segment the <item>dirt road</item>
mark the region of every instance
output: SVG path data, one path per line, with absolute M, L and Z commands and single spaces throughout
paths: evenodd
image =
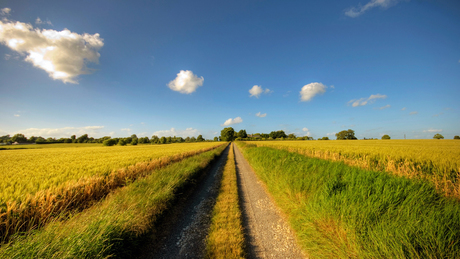
M 250 166 L 236 145 L 234 146 L 238 180 L 238 185 L 240 192 L 240 199 L 242 210 L 244 227 L 246 232 L 249 258 L 305 258 L 297 244 L 293 232 L 265 190 L 262 183 L 258 179 Z

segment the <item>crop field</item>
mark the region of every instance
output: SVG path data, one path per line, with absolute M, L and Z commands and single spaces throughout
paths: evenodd
M 364 169 L 390 172 L 401 176 L 405 176 L 409 178 L 424 178 L 434 183 L 437 189 L 446 195 L 460 198 L 460 141 L 454 140 L 365 140 L 349 141 L 345 140 L 343 141 L 248 141 L 246 142 L 260 146 L 276 148 L 298 153 L 309 156 L 336 161 L 342 161 L 349 165 L 357 166 Z
M 70 181 L 76 181 L 86 177 L 97 176 L 106 176 L 114 170 L 121 169 L 139 162 L 143 162 L 187 152 L 200 150 L 218 145 L 217 143 L 211 142 L 199 143 L 160 145 L 119 146 L 105 147 L 101 145 L 88 147 L 81 146 L 73 147 L 72 144 L 60 144 L 61 148 L 26 149 L 16 150 L 2 150 L 0 158 L 0 177 L 2 180 L 0 183 L 0 204 L 14 200 L 20 201 L 25 198 L 28 194 L 34 194 L 38 191 L 57 187 Z

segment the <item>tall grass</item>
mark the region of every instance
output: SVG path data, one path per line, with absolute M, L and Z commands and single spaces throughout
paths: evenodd
M 0 248 L 0 258 L 106 258 L 115 256 L 130 257 L 138 249 L 139 241 L 147 233 L 155 229 L 155 222 L 172 203 L 179 189 L 184 187 L 194 178 L 218 155 L 222 152 L 225 146 L 221 146 L 217 149 L 188 158 L 153 172 L 146 177 L 138 180 L 123 188 L 119 189 L 97 204 L 86 210 L 75 215 L 66 221 L 53 221 L 41 230 L 33 231 L 28 236 L 15 236 L 13 240 Z
M 213 211 L 213 215 L 208 237 L 207 236 L 206 258 L 244 258 L 244 236 L 243 232 L 241 211 L 239 205 L 238 191 L 236 171 L 233 145 L 231 145 L 230 150 L 221 181 L 221 185 L 217 199 Z
M 348 141 L 343 140 L 341 141 L 267 141 L 247 142 L 260 146 L 264 146 L 286 150 L 292 152 L 296 152 L 303 155 L 335 161 L 341 161 L 349 165 L 356 166 L 364 169 L 390 172 L 396 175 L 403 176 L 409 178 L 425 179 L 431 181 L 435 185 L 437 190 L 447 196 L 460 198 L 460 142 L 453 140 L 370 140 Z
M 25 232 L 31 229 L 40 227 L 44 225 L 53 218 L 66 216 L 65 214 L 81 210 L 90 207 L 94 202 L 99 200 L 112 191 L 147 175 L 152 171 L 166 166 L 170 164 L 215 148 L 217 146 L 212 146 L 207 148 L 177 154 L 145 162 L 141 162 L 131 166 L 114 171 L 106 176 L 97 175 L 81 179 L 76 182 L 70 182 L 57 188 L 50 189 L 38 192 L 33 196 L 29 195 L 26 199 L 21 202 L 12 202 L 6 203 L 4 209 L 0 208 L 0 234 L 2 237 L 1 242 L 7 241 L 10 236 L 19 232 Z
M 432 183 L 425 180 L 417 180 L 394 176 L 384 172 L 370 171 L 348 166 L 342 162 L 336 162 L 307 157 L 299 154 L 283 150 L 247 145 L 244 149 L 244 154 L 260 178 L 265 182 L 279 207 L 288 215 L 290 223 L 296 232 L 303 247 L 312 258 L 460 258 L 460 204 L 457 200 L 446 197 L 438 193 Z

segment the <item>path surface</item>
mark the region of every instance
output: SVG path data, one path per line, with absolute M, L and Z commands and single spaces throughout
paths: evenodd
M 305 258 L 295 240 L 294 233 L 266 192 L 262 184 L 258 179 L 250 166 L 236 145 L 233 144 L 237 169 L 238 185 L 243 217 L 243 222 L 246 234 L 248 251 L 248 258 Z
M 223 168 L 228 157 L 229 147 L 227 147 L 222 153 L 218 160 L 212 164 L 211 168 L 207 171 L 202 179 L 197 179 L 197 183 L 193 191 L 183 194 L 178 203 L 174 205 L 172 209 L 161 223 L 161 229 L 153 234 L 139 258 L 204 258 L 205 243 L 212 216 L 212 212 L 218 192 Z

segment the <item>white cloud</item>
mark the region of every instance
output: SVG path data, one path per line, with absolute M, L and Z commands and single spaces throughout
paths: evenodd
M 262 114 L 260 113 L 262 112 L 258 112 L 256 115 L 256 116 L 261 118 L 266 117 L 267 114 L 266 113 Z
M 15 117 L 20 117 L 20 114 L 14 114 Z
M 222 124 L 220 125 L 223 126 L 228 126 L 230 125 L 242 123 L 243 121 L 241 117 L 237 117 L 233 119 L 231 118 L 230 118 L 227 120 Z
M 427 130 L 423 130 L 423 132 L 433 133 L 437 133 L 442 132 L 442 129 L 429 129 Z
M 78 83 L 76 77 L 82 74 L 88 74 L 91 70 L 85 65 L 88 63 L 98 63 L 100 55 L 98 51 L 104 45 L 103 40 L 98 33 L 92 35 L 85 33 L 80 35 L 67 29 L 60 31 L 34 28 L 32 25 L 20 22 L 14 22 L 4 18 L 0 23 L 0 43 L 21 54 L 27 54 L 25 61 L 32 63 L 34 66 L 44 70 L 48 73 L 50 77 L 56 80 L 61 80 L 65 83 Z
M 164 136 L 166 137 L 173 136 L 187 138 L 185 137 L 190 137 L 194 136 L 196 137 L 201 134 L 200 133 L 197 129 L 189 128 L 184 129 L 186 130 L 177 130 L 174 128 L 172 128 L 168 130 L 162 130 L 154 132 L 152 135 L 155 135 L 160 137 Z
M 177 77 L 173 80 L 168 83 L 168 86 L 171 90 L 180 92 L 181 93 L 189 94 L 195 92 L 198 87 L 203 85 L 204 78 L 202 77 L 200 78 L 193 74 L 193 72 L 188 70 L 184 71 L 185 70 L 181 70 L 177 75 Z
M 302 87 L 301 92 L 300 90 L 301 101 L 310 101 L 314 96 L 318 94 L 322 94 L 326 92 L 326 90 L 327 86 L 326 86 L 321 83 L 315 82 L 306 85 Z
M 331 132 L 333 133 L 328 133 L 325 135 L 330 136 L 335 136 L 336 132 Z
M 72 135 L 77 135 L 77 137 L 80 135 L 87 134 L 91 137 L 99 133 L 99 130 L 104 128 L 104 126 L 87 126 L 85 127 L 75 127 L 53 128 L 41 128 L 43 129 L 35 128 L 31 128 L 23 130 L 18 131 L 17 133 L 21 133 L 28 137 L 32 136 L 53 137 L 57 138 L 64 137 L 69 137 Z
M 273 92 L 269 89 L 268 88 L 264 89 L 261 86 L 255 85 L 249 90 L 250 96 L 251 97 L 255 96 L 253 97 L 259 98 L 262 93 L 265 94 L 267 94 Z
M 391 107 L 392 106 L 388 104 L 388 105 L 383 106 L 378 108 L 373 108 L 376 109 L 381 110 L 386 109 Z
M 404 107 L 401 109 L 402 111 L 406 110 L 406 107 Z
M 48 21 L 42 21 L 38 16 L 35 22 L 37 24 L 43 24 L 54 25 L 50 22 L 52 21 L 46 20 Z
M 366 98 L 354 99 L 349 101 L 348 104 L 352 103 L 352 107 L 364 106 L 365 105 L 373 103 L 375 100 L 376 99 L 384 99 L 388 96 L 385 95 L 377 94 L 375 95 L 371 95 L 370 97 Z
M 0 15 L 8 15 L 11 11 L 11 9 L 9 8 L 2 8 L 0 11 Z
M 398 0 L 372 0 L 363 6 L 359 5 L 359 7 L 352 7 L 348 9 L 345 11 L 345 15 L 354 18 L 359 16 L 368 10 L 376 7 L 380 7 L 384 9 L 388 8 L 393 5 L 398 3 L 400 1 Z
M 124 128 L 119 130 L 129 133 L 132 131 L 130 128 Z
M 409 115 L 414 115 L 419 113 L 416 111 L 412 111 L 414 112 L 410 112 Z
M 301 130 L 303 131 L 305 135 L 310 136 L 311 134 L 311 133 L 308 128 L 305 127 Z
M 309 129 L 305 127 L 301 130 L 307 132 L 309 131 Z

